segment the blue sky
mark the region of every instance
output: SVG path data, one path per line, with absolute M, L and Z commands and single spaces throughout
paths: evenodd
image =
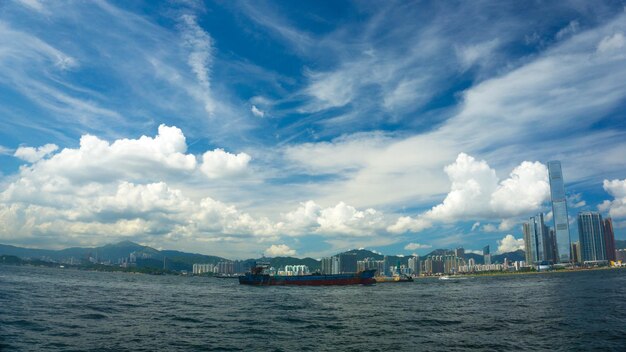
M 460 246 L 476 250 L 488 244 L 502 251 L 520 248 L 521 222 L 538 212 L 550 213 L 545 165 L 548 160 L 562 160 L 569 199 L 573 241 L 577 236 L 575 216 L 580 210 L 594 210 L 613 217 L 618 238 L 626 238 L 626 16 L 622 1 L 504 2 L 342 2 L 336 1 L 284 2 L 189 1 L 149 2 L 90 2 L 21 0 L 0 2 L 0 239 L 1 243 L 48 248 L 101 244 L 128 239 L 152 246 L 243 258 L 263 253 L 319 257 L 347 249 L 364 247 L 392 254 L 426 253 L 435 248 Z

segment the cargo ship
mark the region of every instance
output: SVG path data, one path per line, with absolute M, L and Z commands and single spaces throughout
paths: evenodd
M 254 266 L 249 273 L 239 276 L 239 284 L 266 286 L 277 285 L 323 286 L 330 285 L 359 285 L 357 284 L 367 285 L 376 283 L 374 276 L 376 269 L 361 271 L 357 273 L 335 274 L 324 274 L 316 273 L 305 275 L 295 275 L 291 276 L 277 275 L 270 275 L 264 272 L 267 267 L 263 266 Z

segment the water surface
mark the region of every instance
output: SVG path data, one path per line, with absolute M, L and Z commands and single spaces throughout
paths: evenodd
M 22 267 L 0 265 L 0 350 L 17 351 L 57 350 L 62 351 L 153 351 L 157 350 L 212 351 L 463 351 L 467 350 L 518 351 L 554 350 L 561 351 L 589 350 L 626 351 L 626 270 L 615 270 L 537 275 L 479 277 L 456 281 L 421 279 L 413 283 L 336 287 L 260 287 L 240 286 L 236 280 L 195 277 L 161 276 L 121 273 L 87 272 L 67 269 Z

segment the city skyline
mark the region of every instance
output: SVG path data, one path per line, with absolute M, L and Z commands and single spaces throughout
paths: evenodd
M 530 4 L 371 3 L 187 2 L 170 3 L 98 1 L 93 3 L 24 1 L 0 2 L 0 155 L 0 243 L 42 248 L 101 245 L 127 239 L 151 246 L 245 258 L 258 254 L 321 257 L 353 248 L 367 248 L 394 254 L 426 253 L 435 248 L 463 246 L 469 253 L 490 245 L 492 255 L 524 247 L 523 224 L 539 213 L 555 229 L 557 255 L 566 262 L 578 237 L 577 213 L 590 210 L 611 217 L 615 238 L 626 239 L 626 115 L 626 10 L 617 2 Z

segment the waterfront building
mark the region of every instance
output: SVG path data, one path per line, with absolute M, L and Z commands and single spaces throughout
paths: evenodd
M 420 266 L 421 268 L 420 261 L 420 257 L 418 256 L 411 256 L 408 260 L 408 266 L 410 270 L 412 275 L 417 276 L 421 275 L 420 274 Z
M 339 254 L 339 267 L 340 265 L 339 273 L 356 273 L 357 271 L 357 258 L 355 253 L 341 253 L 343 254 Z
M 616 261 L 616 253 L 614 233 L 613 229 L 612 218 L 607 218 L 603 220 L 604 239 L 606 250 L 606 259 L 609 261 Z
M 391 270 L 392 264 L 390 259 L 386 254 L 383 259 L 383 275 L 386 276 L 391 276 Z
M 193 264 L 192 268 L 193 270 L 193 274 L 197 275 L 205 273 L 212 273 L 214 269 L 214 265 L 212 264 Z
M 620 249 L 615 251 L 616 258 L 616 262 L 619 262 L 626 263 L 626 249 Z
M 455 256 L 461 258 L 465 258 L 465 254 L 464 249 L 463 247 L 458 247 L 460 248 L 456 248 L 454 252 Z
M 235 273 L 234 268 L 234 263 L 231 261 L 219 261 L 217 265 L 217 273 L 222 274 L 233 274 Z
M 378 261 L 373 258 L 365 258 L 364 260 L 358 261 L 357 262 L 357 272 L 373 269 L 378 270 L 379 268 L 379 261 Z
M 484 265 L 490 265 L 491 263 L 491 261 L 490 246 L 488 245 L 483 248 Z
M 571 261 L 571 251 L 567 204 L 561 165 L 560 161 L 549 161 L 548 166 L 550 186 L 554 225 L 556 236 L 556 258 L 558 262 L 566 263 Z
M 331 266 L 332 270 L 331 274 L 339 274 L 340 272 L 340 260 L 339 256 L 333 256 L 331 259 Z
M 604 231 L 604 223 L 600 214 L 596 212 L 582 212 L 578 214 L 578 226 L 581 249 L 582 262 L 588 262 L 607 261 Z
M 523 231 L 525 247 L 525 258 L 527 263 L 536 265 L 543 262 L 556 262 L 556 257 L 553 238 L 550 233 L 550 229 L 545 225 L 543 213 L 540 213 L 535 216 L 529 218 L 529 221 L 523 224 Z
M 572 253 L 572 262 L 575 263 L 579 263 L 581 262 L 580 243 L 579 241 L 575 242 L 572 242 L 571 255 Z
M 325 257 L 321 259 L 321 273 L 326 275 L 331 274 L 333 273 L 332 266 L 332 257 Z

